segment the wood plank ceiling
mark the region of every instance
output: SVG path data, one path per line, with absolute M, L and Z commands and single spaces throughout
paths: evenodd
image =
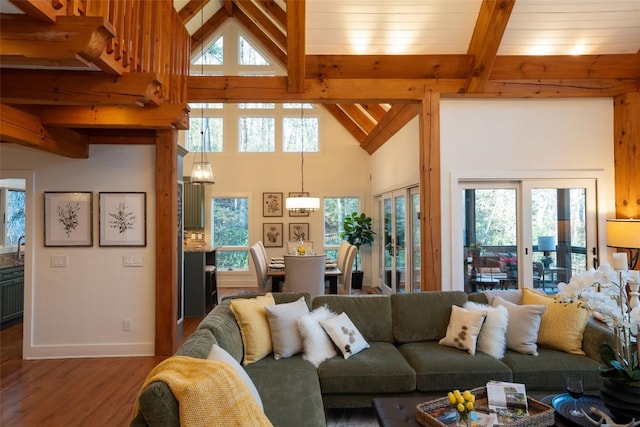
M 216 38 L 224 22 L 234 18 L 286 71 L 286 76 L 188 76 L 182 101 L 194 102 L 221 100 L 228 102 L 303 101 L 321 103 L 371 154 L 418 113 L 417 104 L 430 92 L 438 92 L 443 97 L 584 97 L 613 96 L 640 90 L 640 0 L 287 0 L 172 0 L 173 8 L 191 40 L 191 56 Z M 65 58 L 50 58 L 50 62 L 36 67 L 8 52 L 6 40 L 14 40 L 20 31 L 3 17 L 20 12 L 38 21 L 56 20 L 42 11 L 43 0 L 0 0 L 2 45 L 2 114 L 19 122 L 28 113 L 59 129 L 82 130 L 96 141 L 109 130 L 132 127 L 125 119 L 111 123 L 89 110 L 77 111 L 70 104 L 93 108 L 107 90 L 110 94 L 109 105 L 148 105 L 165 115 L 160 126 L 140 115 L 150 128 L 182 127 L 186 118 L 179 115 L 185 104 L 158 97 L 163 82 L 148 73 L 126 72 L 116 80 L 122 91 L 107 88 L 115 83 L 111 73 L 104 71 L 106 63 L 73 54 Z M 59 150 L 59 139 L 45 129 L 50 142 L 48 149 L 63 155 L 83 156 L 72 142 Z M 74 82 L 82 88 L 72 101 L 62 102 L 63 90 Z M 64 70 L 79 63 L 86 68 L 73 74 L 47 74 L 46 70 Z M 95 78 L 96 73 L 106 76 L 102 84 Z M 63 28 L 65 20 L 59 17 L 55 25 Z M 103 33 L 107 38 L 112 30 L 107 24 Z M 23 71 L 10 73 L 4 68 L 17 68 Z M 36 134 L 21 137 L 37 139 Z M 113 111 L 104 106 L 102 112 Z

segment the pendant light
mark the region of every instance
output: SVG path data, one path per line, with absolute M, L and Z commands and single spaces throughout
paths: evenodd
M 190 182 L 193 184 L 213 184 L 215 183 L 211 164 L 205 160 L 204 145 L 205 141 L 204 134 L 204 106 L 201 106 L 201 121 L 200 126 L 201 142 L 200 161 L 194 161 L 191 172 L 191 178 Z M 201 65 L 201 76 L 204 75 L 204 38 L 202 35 L 200 39 L 201 47 L 201 55 L 200 59 Z M 202 0 L 201 9 L 201 33 L 204 28 L 204 0 Z
M 296 197 L 288 197 L 285 201 L 285 206 L 287 210 L 302 214 L 309 213 L 319 209 L 320 203 L 319 198 L 306 196 L 304 190 L 304 137 L 305 133 L 304 110 L 304 103 L 301 103 L 301 123 L 300 127 L 301 131 L 301 189 L 300 196 Z

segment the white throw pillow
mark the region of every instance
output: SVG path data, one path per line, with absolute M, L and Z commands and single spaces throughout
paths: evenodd
M 501 305 L 506 307 L 509 313 L 509 319 L 506 337 L 507 348 L 522 353 L 537 356 L 537 340 L 542 316 L 546 310 L 546 306 L 540 305 L 519 305 L 511 303 L 499 297 L 495 297 L 492 303 L 494 307 Z
M 287 358 L 299 353 L 303 350 L 302 339 L 298 327 L 297 321 L 300 317 L 309 313 L 308 307 L 303 296 L 300 299 L 294 302 L 279 304 L 271 306 L 265 306 L 271 335 L 272 345 L 275 359 Z
M 213 345 L 207 358 L 210 360 L 214 360 L 224 362 L 233 368 L 239 375 L 242 380 L 247 386 L 251 392 L 261 410 L 264 410 L 263 404 L 260 396 L 254 384 L 246 372 L 238 362 L 224 349 L 216 344 Z
M 322 326 L 333 342 L 343 354 L 345 360 L 365 349 L 371 347 L 360 333 L 346 313 L 343 312 L 339 315 L 329 319 L 320 322 Z
M 472 311 L 452 304 L 450 320 L 447 329 L 446 336 L 439 341 L 439 344 L 449 346 L 468 351 L 468 354 L 475 355 L 478 336 L 482 327 L 484 321 L 487 315 L 487 311 Z
M 319 322 L 335 316 L 336 315 L 325 306 L 321 306 L 309 313 L 298 318 L 298 326 L 303 342 L 303 359 L 308 361 L 317 367 L 325 360 L 338 355 L 331 340 Z
M 506 307 L 502 305 L 494 307 L 469 301 L 464 304 L 464 308 L 474 311 L 487 311 L 487 316 L 478 335 L 476 350 L 490 355 L 499 360 L 503 358 L 506 350 L 506 336 L 509 319 L 509 313 Z

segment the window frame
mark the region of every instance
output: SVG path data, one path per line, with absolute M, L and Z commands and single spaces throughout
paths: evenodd
M 252 270 L 249 254 L 249 251 L 252 240 L 252 195 L 244 193 L 234 193 L 232 194 L 218 194 L 209 198 L 209 210 L 208 214 L 210 225 L 210 241 L 217 246 L 216 251 L 218 255 L 225 252 L 245 252 L 247 261 L 246 268 L 237 268 L 229 269 L 219 264 L 218 271 L 228 274 L 245 274 Z M 246 222 L 247 226 L 246 230 L 247 234 L 247 246 L 230 246 L 219 243 L 214 240 L 214 216 L 215 212 L 214 207 L 214 201 L 217 199 L 232 199 L 246 199 L 247 203 L 247 217 Z

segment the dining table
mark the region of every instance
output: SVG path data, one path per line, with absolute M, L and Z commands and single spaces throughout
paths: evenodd
M 281 292 L 282 283 L 285 281 L 286 271 L 283 258 L 274 257 L 269 264 L 267 272 L 267 276 L 271 279 L 273 292 Z M 337 294 L 338 277 L 339 277 L 343 274 L 338 268 L 334 261 L 328 259 L 325 271 L 325 281 L 329 283 L 329 294 Z

